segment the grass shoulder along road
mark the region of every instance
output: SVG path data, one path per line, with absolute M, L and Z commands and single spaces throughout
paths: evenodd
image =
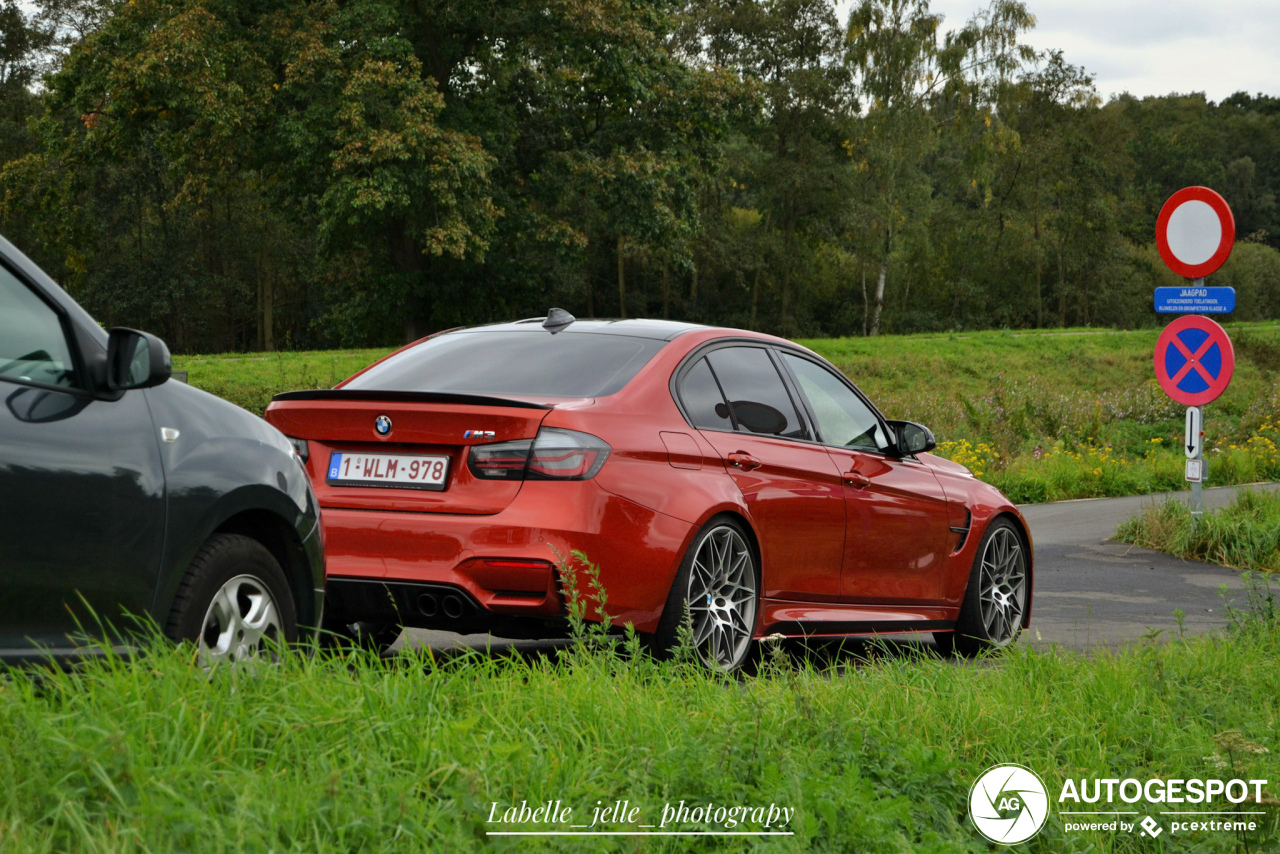
M 1216 511 L 1206 511 L 1197 524 L 1186 502 L 1170 500 L 1151 507 L 1121 524 L 1114 539 L 1181 557 L 1228 566 L 1239 569 L 1280 572 L 1280 493 L 1245 490 L 1228 506 Z
M 469 653 L 445 661 L 422 651 L 385 659 L 286 653 L 279 665 L 205 671 L 189 649 L 158 643 L 128 661 L 109 656 L 70 670 L 26 670 L 7 674 L 0 695 L 0 832 L 5 851 L 570 851 L 990 851 L 966 817 L 970 785 L 989 766 L 1010 761 L 1030 767 L 1045 781 L 1053 808 L 1044 830 L 1024 847 L 1029 852 L 1133 851 L 1136 837 L 1107 831 L 1067 831 L 1057 797 L 1068 779 L 1270 779 L 1260 801 L 1229 808 L 1256 811 L 1250 833 L 1169 832 L 1169 850 L 1200 852 L 1276 850 L 1280 843 L 1280 615 L 1260 587 L 1248 612 L 1233 612 L 1231 630 L 1080 655 L 1059 650 L 1011 649 L 993 666 L 961 666 L 920 651 L 872 650 L 868 660 L 840 659 L 832 670 L 781 653 L 767 654 L 757 674 L 728 681 L 683 661 L 657 662 L 632 650 L 579 646 L 554 659 Z M 572 824 L 590 823 L 595 807 L 625 800 L 638 815 L 602 826 L 614 832 L 662 822 L 667 804 L 790 808 L 795 814 L 781 837 L 493 837 L 489 831 L 569 829 L 544 823 L 491 824 L 509 807 L 550 802 L 574 809 Z M 762 830 L 760 822 L 668 821 L 663 830 Z
M 1184 409 L 1164 396 L 1153 376 L 1152 353 L 1159 330 L 1116 331 L 1087 329 L 802 340 L 850 376 L 888 416 L 928 424 L 941 441 L 937 452 L 967 466 L 1018 503 L 1163 492 L 1184 488 L 1181 444 Z M 1235 377 L 1225 394 L 1205 410 L 1211 483 L 1218 486 L 1280 479 L 1280 323 L 1228 324 L 1238 357 Z M 177 357 L 174 368 L 188 371 L 190 382 L 260 414 L 276 392 L 305 388 L 329 387 L 390 351 L 383 349 Z

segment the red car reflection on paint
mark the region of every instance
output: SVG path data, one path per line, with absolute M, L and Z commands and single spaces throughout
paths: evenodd
M 753 640 L 776 632 L 790 637 L 932 631 L 942 648 L 968 652 L 1011 644 L 1030 617 L 1033 551 L 1024 520 L 1004 496 L 957 464 L 929 454 L 935 439 L 923 426 L 885 419 L 848 379 L 817 354 L 788 341 L 759 333 L 662 321 L 579 321 L 554 308 L 548 318 L 445 332 L 413 343 L 331 389 L 280 394 L 266 411 L 267 420 L 296 441 L 322 508 L 328 564 L 326 629 L 384 646 L 406 626 L 524 638 L 563 635 L 565 608 L 556 570 L 557 557 L 579 549 L 598 565 L 614 624 L 631 623 L 660 649 L 671 648 L 687 609 L 699 657 L 708 665 L 733 670 L 747 658 Z

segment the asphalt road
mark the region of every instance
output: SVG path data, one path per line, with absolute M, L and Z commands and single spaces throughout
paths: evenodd
M 1030 526 L 1035 549 L 1036 565 L 1031 629 L 1023 638 L 1034 645 L 1057 644 L 1076 649 L 1116 644 L 1142 637 L 1150 629 L 1176 631 L 1175 608 L 1185 612 L 1184 627 L 1189 633 L 1225 626 L 1226 616 L 1221 590 L 1224 584 L 1231 592 L 1242 589 L 1239 571 L 1186 560 L 1108 540 L 1119 523 L 1146 507 L 1172 496 L 1190 502 L 1189 492 L 1171 494 L 1071 501 L 1020 507 Z M 1241 487 L 1222 487 L 1204 490 L 1205 508 L 1210 509 L 1228 504 Z M 1279 483 L 1254 486 L 1253 489 L 1280 490 Z
M 1226 613 L 1221 590 L 1225 584 L 1233 602 L 1242 588 L 1238 571 L 1169 556 L 1109 540 L 1118 524 L 1143 508 L 1172 496 L 1190 502 L 1190 492 L 1183 493 L 1069 501 L 1020 507 L 1031 528 L 1036 557 L 1032 625 L 1022 641 L 1038 646 L 1058 645 L 1077 650 L 1116 645 L 1138 639 L 1153 630 L 1177 631 L 1175 608 L 1184 611 L 1183 627 L 1186 632 L 1201 632 L 1226 626 Z M 555 648 L 557 642 L 515 642 L 483 635 L 461 636 L 446 632 L 410 630 L 397 643 L 397 649 L 410 644 L 442 650 L 462 648 L 529 651 Z M 1229 503 L 1241 486 L 1205 489 L 1205 505 L 1209 510 Z M 1251 487 L 1257 489 L 1280 490 L 1280 482 Z

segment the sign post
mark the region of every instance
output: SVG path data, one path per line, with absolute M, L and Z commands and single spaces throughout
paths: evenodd
M 1187 459 L 1185 477 L 1192 485 L 1192 517 L 1198 522 L 1202 514 L 1202 485 L 1207 475 L 1203 452 L 1204 436 L 1203 405 L 1216 399 L 1225 391 L 1233 375 L 1235 359 L 1233 346 L 1225 330 L 1212 319 L 1196 315 L 1186 315 L 1176 319 L 1163 330 L 1157 341 L 1153 361 L 1157 381 L 1170 398 L 1188 407 L 1183 441 Z
M 1193 521 L 1198 524 L 1202 516 L 1202 488 L 1208 474 L 1204 450 L 1203 406 L 1220 396 L 1230 383 L 1234 368 L 1234 351 L 1227 333 L 1216 323 L 1200 314 L 1227 314 L 1235 309 L 1235 291 L 1228 287 L 1205 287 L 1204 278 L 1218 269 L 1229 256 L 1234 244 L 1234 218 L 1224 198 L 1206 187 L 1187 187 L 1171 196 L 1162 208 L 1157 219 L 1156 243 L 1163 260 L 1174 272 L 1193 281 L 1190 288 L 1156 288 L 1153 305 L 1158 313 L 1184 314 L 1163 329 L 1154 351 L 1155 376 L 1165 392 L 1174 400 L 1187 406 L 1184 439 L 1186 462 L 1185 479 L 1191 483 Z
M 1192 519 L 1198 524 L 1202 516 L 1202 487 L 1204 476 L 1202 407 L 1197 406 L 1187 408 L 1186 417 L 1184 443 L 1187 460 L 1186 479 L 1191 482 L 1192 498 Z

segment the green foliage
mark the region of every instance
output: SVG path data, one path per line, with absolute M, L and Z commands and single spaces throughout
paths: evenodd
M 553 549 L 557 561 L 556 569 L 561 594 L 565 603 L 565 611 L 571 638 L 579 650 L 598 649 L 608 644 L 608 637 L 612 622 L 607 612 L 607 592 L 601 580 L 599 565 L 595 563 L 582 551 L 574 549 L 568 557 Z
M 1069 326 L 1153 327 L 1152 287 L 1177 283 L 1151 245 L 1156 211 L 1173 190 L 1192 182 L 1221 190 L 1235 210 L 1240 243 L 1213 283 L 1237 287 L 1241 321 L 1280 315 L 1280 111 L 1274 96 L 1237 94 L 1216 105 L 1197 94 L 1100 102 L 1091 77 L 1057 50 L 1035 54 L 1021 41 L 1035 21 L 1020 1 L 996 0 L 967 21 L 946 21 L 924 0 L 864 0 L 847 8 L 828 0 L 517 0 L 500 4 L 379 0 L 244 3 L 239 0 L 38 0 L 34 18 L 6 0 L 0 65 L 0 227 L 105 322 L 152 329 L 180 353 L 385 345 L 456 325 L 540 314 L 558 304 L 581 316 L 665 316 L 806 336 Z
M 646 824 L 658 822 L 665 803 L 794 807 L 793 837 L 771 837 L 769 851 L 989 851 L 965 816 L 969 786 L 989 765 L 1016 760 L 1041 774 L 1053 798 L 1067 778 L 1202 778 L 1222 775 L 1275 780 L 1280 774 L 1275 722 L 1280 712 L 1280 635 L 1265 587 L 1254 585 L 1254 610 L 1236 611 L 1234 630 L 1220 637 L 1194 636 L 1088 655 L 1020 647 L 978 666 L 959 666 L 907 648 L 871 647 L 864 658 L 842 655 L 830 667 L 774 649 L 758 675 L 733 682 L 680 661 L 662 662 L 611 646 L 552 657 L 411 651 L 386 661 L 359 651 L 336 657 L 287 652 L 279 665 L 205 672 L 190 653 L 158 642 L 127 662 L 111 654 L 69 670 L 30 670 L 11 673 L 0 695 L 0 818 L 7 850 L 394 851 L 585 850 L 665 852 L 758 850 L 758 839 L 665 837 L 523 838 L 514 842 L 484 835 L 491 830 L 545 830 L 547 826 L 487 824 L 491 810 L 558 799 L 573 810 L 573 824 L 588 824 L 596 804 L 628 799 Z M 1025 848 L 1033 852 L 1129 850 L 1126 836 L 1110 833 L 1067 833 L 1052 820 Z M 1259 831 L 1247 838 L 1248 850 L 1273 850 L 1280 838 L 1274 788 L 1265 790 Z M 1221 851 L 1228 840 L 1218 833 L 1179 835 L 1179 851 Z
M 1151 507 L 1124 522 L 1117 531 L 1115 539 L 1182 557 L 1249 570 L 1280 572 L 1280 493 L 1245 490 L 1228 506 L 1218 511 L 1206 512 L 1198 524 L 1192 519 L 1189 505 L 1184 502 L 1168 501 Z
M 5 0 L 0 5 L 0 165 L 20 158 L 34 148 L 36 142 L 27 125 L 29 119 L 38 113 L 40 107 L 39 98 L 30 88 L 37 75 L 42 51 L 47 47 L 51 39 L 50 31 L 28 16 L 15 0 Z

